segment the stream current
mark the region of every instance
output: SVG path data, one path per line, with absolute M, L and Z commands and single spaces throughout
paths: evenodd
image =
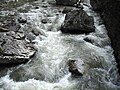
M 111 48 L 110 41 L 105 28 L 104 24 L 101 23 L 101 19 L 98 13 L 93 12 L 90 7 L 89 0 L 85 0 L 83 3 L 84 10 L 88 13 L 87 14 L 94 17 L 94 23 L 96 28 L 94 32 L 87 35 L 83 34 L 76 35 L 64 34 L 60 32 L 60 27 L 63 23 L 66 15 L 61 12 L 65 7 L 66 6 L 58 6 L 54 5 L 55 1 L 53 0 L 38 0 L 40 1 L 35 1 L 33 5 L 26 4 L 17 8 L 25 8 L 28 6 L 32 7 L 27 13 L 19 13 L 18 16 L 23 16 L 21 17 L 27 18 L 28 24 L 29 25 L 22 25 L 24 29 L 25 28 L 32 28 L 37 30 L 42 34 L 38 36 L 37 36 L 35 40 L 32 42 L 35 42 L 35 48 L 37 49 L 37 53 L 35 57 L 26 64 L 23 64 L 16 67 L 13 67 L 8 70 L 6 75 L 0 78 L 0 90 L 120 90 L 120 88 L 118 80 L 118 73 L 117 71 L 115 59 L 113 53 L 113 49 Z M 69 73 L 67 62 L 70 60 L 77 60 L 81 63 L 77 63 L 79 64 L 79 68 L 84 70 L 83 76 L 77 77 L 72 77 L 70 71 Z M 83 38 L 89 38 L 91 39 L 93 43 L 86 42 Z M 44 19 L 48 22 L 45 24 L 40 21 Z M 34 9 L 33 7 L 36 6 L 40 8 Z

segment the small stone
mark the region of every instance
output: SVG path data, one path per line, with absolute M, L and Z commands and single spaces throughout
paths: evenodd
M 0 32 L 7 32 L 10 31 L 6 28 L 0 27 Z
M 44 24 L 48 23 L 47 22 L 47 19 L 43 19 L 40 21 Z
M 89 37 L 84 38 L 85 41 L 91 43 L 93 43 L 93 39 L 92 41 Z
M 39 9 L 38 5 L 37 7 L 36 5 L 35 9 Z
M 47 8 L 47 5 L 43 5 L 42 7 Z
M 27 20 L 22 18 L 21 16 L 18 20 L 19 23 L 26 23 L 27 21 Z

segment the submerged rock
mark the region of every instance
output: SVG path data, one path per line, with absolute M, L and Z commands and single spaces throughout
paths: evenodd
M 67 13 L 72 11 L 73 9 L 73 7 L 65 7 L 62 12 L 63 14 L 67 14 Z
M 88 33 L 96 31 L 95 30 L 94 21 L 93 17 L 89 16 L 88 16 L 86 12 L 82 10 L 74 10 L 70 12 L 66 15 L 64 23 L 65 24 L 61 26 L 61 31 L 64 33 L 79 34 L 84 33 Z
M 88 37 L 87 37 L 83 39 L 86 40 L 84 41 L 91 43 L 95 42 L 94 41 Z
M 103 5 L 103 2 L 106 2 L 108 0 L 104 1 L 106 0 L 90 0 L 91 5 L 94 7 L 94 10 L 101 10 Z
M 56 4 L 59 5 L 72 6 L 83 9 L 83 6 L 80 4 L 85 0 L 56 0 Z
M 0 32 L 7 32 L 10 31 L 6 28 L 0 27 Z
M 69 60 L 68 63 L 69 69 L 69 73 L 70 71 L 72 75 L 75 76 L 82 76 L 84 71 L 78 67 L 81 67 L 77 65 L 78 61 L 76 60 Z
M 40 21 L 44 24 L 46 24 L 48 22 L 47 19 L 43 19 Z
M 18 19 L 19 24 L 20 23 L 27 23 L 27 20 L 21 17 Z

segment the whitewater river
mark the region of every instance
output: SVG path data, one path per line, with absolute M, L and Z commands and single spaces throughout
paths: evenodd
M 31 28 L 35 29 L 41 33 L 41 35 L 37 36 L 35 40 L 32 42 L 35 42 L 35 47 L 37 50 L 36 56 L 32 59 L 27 64 L 23 65 L 23 64 L 16 67 L 9 68 L 6 75 L 1 77 L 0 80 L 0 90 L 120 90 L 120 88 L 118 80 L 118 76 L 115 59 L 113 55 L 113 51 L 110 45 L 110 41 L 106 31 L 105 27 L 101 22 L 99 15 L 90 9 L 89 1 L 86 0 L 84 3 L 84 9 L 88 14 L 89 15 L 94 17 L 95 25 L 96 29 L 95 32 L 91 33 L 87 35 L 83 34 L 78 35 L 74 35 L 64 34 L 60 32 L 60 27 L 63 23 L 66 15 L 61 12 L 65 7 L 66 6 L 56 6 L 54 0 L 38 0 L 40 1 L 36 1 L 32 4 L 28 3 L 20 7 L 17 7 L 16 10 L 19 9 L 25 9 L 29 7 L 30 8 L 28 12 L 24 13 L 18 13 L 17 16 L 21 16 L 25 18 L 27 18 L 27 23 L 26 25 L 22 25 L 23 28 L 28 28 L 33 27 Z M 77 77 L 72 77 L 70 71 L 69 73 L 67 62 L 70 60 L 78 60 L 79 62 L 79 68 L 83 70 L 83 76 Z M 87 42 L 83 39 L 86 38 L 90 38 L 92 41 L 92 43 Z M 41 20 L 46 20 L 46 24 L 42 23 Z M 6 10 L 1 12 L 6 13 Z

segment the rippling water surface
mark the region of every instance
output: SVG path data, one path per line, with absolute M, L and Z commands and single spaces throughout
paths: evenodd
M 0 11 L 0 15 L 2 16 L 6 15 L 10 13 L 16 13 L 16 18 L 21 17 L 21 16 L 27 19 L 27 24 L 23 25 L 22 24 L 23 29 L 27 29 L 31 28 L 37 30 L 42 34 L 38 36 L 37 36 L 35 40 L 34 40 L 37 51 L 36 57 L 34 57 L 31 61 L 24 65 L 16 66 L 18 67 L 11 68 L 8 70 L 6 75 L 0 78 L 0 90 L 120 90 L 119 84 L 118 81 L 118 75 L 117 71 L 116 64 L 113 54 L 113 51 L 110 45 L 110 41 L 106 31 L 105 27 L 101 22 L 99 15 L 90 9 L 89 1 L 85 0 L 84 5 L 84 9 L 89 15 L 94 17 L 95 25 L 96 29 L 95 32 L 91 33 L 88 35 L 83 34 L 77 35 L 62 34 L 59 30 L 61 25 L 63 24 L 65 18 L 65 14 L 60 13 L 66 7 L 64 6 L 56 6 L 54 0 L 38 0 L 40 1 L 35 1 L 31 3 L 27 3 L 21 6 L 17 6 L 17 8 L 9 11 L 4 10 L 4 9 Z M 79 62 L 79 68 L 84 70 L 83 76 L 75 78 L 71 76 L 70 72 L 69 74 L 67 63 L 70 60 L 78 60 Z M 83 40 L 87 37 L 91 39 L 93 42 L 92 44 Z M 44 19 L 48 21 L 45 25 L 40 21 Z M 16 1 L 14 2 L 19 3 L 23 0 L 18 0 L 20 1 Z

